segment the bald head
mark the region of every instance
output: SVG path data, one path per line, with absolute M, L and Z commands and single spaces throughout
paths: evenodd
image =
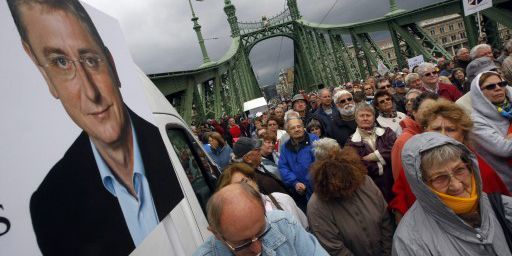
M 260 193 L 246 183 L 234 183 L 223 188 L 216 192 L 210 199 L 207 205 L 207 209 L 208 221 L 210 226 L 210 230 L 221 233 L 224 231 L 223 227 L 229 226 L 237 228 L 239 226 L 244 224 L 244 220 L 248 219 L 251 216 L 257 219 L 262 218 L 264 221 L 264 214 L 265 210 L 263 204 Z

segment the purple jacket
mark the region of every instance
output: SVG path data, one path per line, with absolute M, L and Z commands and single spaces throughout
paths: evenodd
M 368 174 L 379 188 L 388 203 L 393 197 L 392 188 L 394 179 L 393 181 L 391 158 L 391 154 L 392 148 L 396 139 L 396 134 L 390 129 L 377 127 L 375 128 L 376 140 L 376 150 L 374 151 L 368 144 L 363 141 L 358 128 L 356 131 L 347 142 L 347 145 L 355 148 L 358 154 L 362 157 L 374 152 L 378 159 L 378 161 L 362 161 L 367 168 Z

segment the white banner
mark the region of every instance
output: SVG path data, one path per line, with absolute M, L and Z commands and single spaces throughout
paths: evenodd
M 385 65 L 380 59 L 378 62 L 378 71 L 377 71 L 380 75 L 384 76 L 385 74 L 389 72 L 389 68 L 385 66 Z
M 424 62 L 424 58 L 423 55 L 419 55 L 412 58 L 410 58 L 406 61 L 408 61 L 408 66 L 412 73 L 412 69 L 417 66 Z
M 492 0 L 462 0 L 464 9 L 465 16 L 468 16 L 486 9 L 492 7 Z

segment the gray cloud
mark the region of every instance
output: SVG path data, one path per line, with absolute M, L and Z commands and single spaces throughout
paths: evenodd
M 202 63 L 202 58 L 195 33 L 192 28 L 191 15 L 187 0 L 175 0 L 171 1 L 155 0 L 113 0 L 109 1 L 99 0 L 83 0 L 87 3 L 118 19 L 135 61 L 147 74 L 194 69 Z M 389 2 L 385 0 L 339 0 L 326 17 L 327 13 L 336 0 L 313 1 L 309 0 L 297 0 L 299 9 L 304 19 L 309 21 L 318 23 L 323 19 L 323 24 L 340 24 L 361 21 L 381 17 L 389 11 Z M 219 38 L 205 41 L 210 58 L 214 61 L 221 58 L 229 49 L 231 42 L 230 31 L 223 8 L 225 4 L 220 0 L 206 0 L 201 2 L 193 1 L 192 3 L 199 20 L 204 38 Z M 279 70 L 293 65 L 293 42 L 289 39 L 274 38 L 261 42 L 255 46 L 250 54 L 251 63 L 262 85 L 275 83 Z M 263 16 L 271 17 L 284 10 L 285 0 L 260 0 L 256 1 L 242 0 L 233 0 L 239 21 L 258 21 Z M 397 0 L 398 6 L 403 9 L 410 10 L 440 1 L 436 0 Z

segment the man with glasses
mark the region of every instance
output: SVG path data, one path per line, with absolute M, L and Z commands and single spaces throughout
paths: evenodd
M 214 255 L 281 255 L 285 256 L 292 255 L 317 256 L 328 255 L 314 236 L 306 231 L 298 221 L 285 211 L 269 211 L 265 217 L 265 209 L 262 198 L 256 190 L 246 183 L 236 183 L 224 187 L 212 196 L 207 204 L 208 228 L 214 235 L 208 238 L 195 252 L 193 256 Z
M 438 72 L 434 64 L 426 62 L 419 65 L 417 69 L 417 73 L 418 73 L 422 82 L 422 86 L 420 90 L 432 92 L 438 94 L 439 96 L 454 102 L 462 96 L 462 93 L 454 86 L 450 84 L 446 84 L 439 81 L 439 77 Z
M 61 159 L 49 172 L 31 198 L 30 207 L 32 221 L 38 244 L 43 254 L 54 255 L 67 254 L 128 255 L 184 197 L 174 172 L 170 171 L 171 164 L 158 129 L 129 110 L 124 103 L 119 89 L 120 83 L 111 54 L 103 43 L 92 21 L 79 1 L 23 1 L 9 0 L 8 4 L 21 37 L 23 47 L 46 81 L 51 95 L 60 101 L 69 116 L 83 131 Z
M 278 167 L 282 180 L 289 189 L 299 194 L 302 198 L 296 200 L 297 205 L 304 210 L 310 197 L 314 191 L 309 176 L 309 167 L 315 160 L 312 151 L 312 142 L 319 139 L 316 135 L 305 132 L 305 128 L 301 119 L 296 117 L 290 117 L 286 122 L 286 128 L 290 139 L 281 146 L 280 159 L 279 157 Z
M 354 116 L 355 107 L 355 103 L 353 97 L 351 93 L 345 90 L 341 90 L 336 93 L 333 98 L 339 114 L 333 117 L 332 130 L 331 138 L 335 139 L 339 144 L 342 148 L 345 144 L 350 135 L 354 133 L 357 127 Z

